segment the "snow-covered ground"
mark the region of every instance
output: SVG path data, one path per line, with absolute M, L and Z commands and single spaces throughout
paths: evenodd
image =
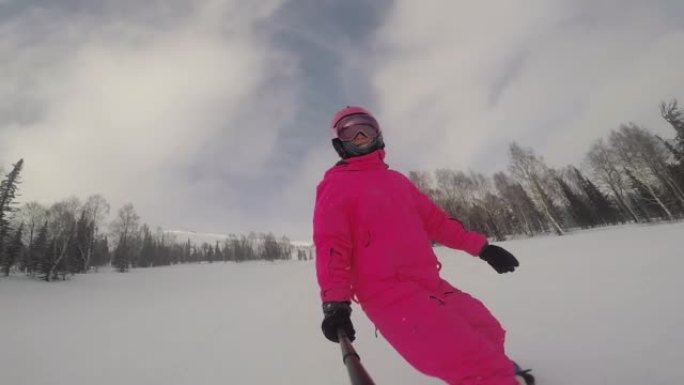
M 270 263 L 221 263 L 134 270 L 127 274 L 108 272 L 78 276 L 67 282 L 45 283 L 18 277 L 0 278 L 0 383 L 7 385 L 232 384 L 350 384 L 337 346 L 324 339 L 318 328 L 321 320 L 313 260 Z M 501 243 L 519 257 L 522 266 L 515 274 L 497 275 L 486 263 L 453 250 L 436 248 L 443 263 L 443 276 L 459 287 L 482 299 L 499 318 L 508 331 L 508 353 L 522 364 L 533 368 L 540 385 L 618 384 L 623 385 L 668 385 L 681 383 L 684 340 L 684 286 L 682 282 L 684 223 L 591 230 L 566 236 L 517 240 Z M 386 343 L 357 307 L 353 315 L 359 337 L 355 343 L 362 361 L 378 385 L 425 385 L 442 383 L 413 371 Z

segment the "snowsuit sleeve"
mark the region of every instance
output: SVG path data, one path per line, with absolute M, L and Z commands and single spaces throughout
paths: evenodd
M 485 235 L 475 232 L 467 231 L 464 227 L 458 220 L 449 217 L 447 213 L 434 203 L 428 196 L 423 193 L 409 181 L 412 186 L 417 206 L 425 229 L 430 239 L 451 248 L 462 250 L 476 257 L 482 249 L 487 243 L 487 239 Z
M 349 220 L 347 208 L 341 196 L 335 193 L 335 190 L 324 182 L 318 187 L 314 212 L 314 232 L 313 236 L 316 252 L 316 265 L 317 277 L 320 288 L 320 297 L 323 302 L 334 301 L 350 301 L 352 295 L 351 282 L 351 264 L 352 242 L 351 226 Z

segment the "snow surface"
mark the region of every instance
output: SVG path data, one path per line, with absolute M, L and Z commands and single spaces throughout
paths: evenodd
M 319 330 L 321 317 L 313 261 L 220 263 L 133 270 L 126 274 L 106 272 L 78 276 L 67 282 L 45 283 L 18 277 L 0 278 L 0 383 L 7 385 L 214 384 L 350 384 L 337 345 L 325 340 Z M 514 274 L 498 275 L 485 263 L 455 250 L 436 248 L 443 263 L 443 277 L 484 301 L 508 330 L 508 353 L 524 366 L 532 367 L 541 385 L 617 384 L 624 385 L 668 385 L 682 383 L 684 348 L 684 309 L 682 305 L 684 257 L 681 245 L 684 224 L 636 225 L 580 232 L 561 237 L 551 236 L 500 243 L 518 256 L 522 267 Z M 355 346 L 376 384 L 441 384 L 416 372 L 396 354 L 356 306 L 353 315 L 358 337 Z

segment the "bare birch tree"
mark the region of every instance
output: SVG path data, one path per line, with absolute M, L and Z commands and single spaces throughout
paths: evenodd
M 560 219 L 555 207 L 549 195 L 550 188 L 544 185 L 544 181 L 547 177 L 548 169 L 541 158 L 538 158 L 531 149 L 524 149 L 516 143 L 511 143 L 509 150 L 510 158 L 510 162 L 509 169 L 511 173 L 525 183 L 542 210 L 549 223 L 557 235 L 562 235 L 565 231 L 560 221 Z
M 119 209 L 116 217 L 110 225 L 110 231 L 116 243 L 112 264 L 121 272 L 128 271 L 133 261 L 133 247 L 134 239 L 138 234 L 140 217 L 136 212 L 133 204 L 129 203 Z
M 665 201 L 661 193 L 655 185 L 659 183 L 665 189 L 673 192 L 674 196 L 678 198 L 680 204 L 684 204 L 684 194 L 680 191 L 676 191 L 669 182 L 669 176 L 663 174 L 666 172 L 665 165 L 666 149 L 659 143 L 655 137 L 636 125 L 630 124 L 621 126 L 618 130 L 612 131 L 609 137 L 609 142 L 623 167 L 629 170 L 633 178 L 644 187 L 650 197 L 661 209 L 668 219 L 673 219 L 673 214 L 671 209 Z M 661 166 L 664 170 L 658 170 Z
M 26 245 L 30 248 L 39 229 L 45 222 L 48 218 L 48 210 L 46 207 L 35 201 L 31 201 L 23 205 L 18 211 L 16 216 L 16 220 L 25 224 L 24 241 Z
M 625 177 L 621 171 L 618 157 L 614 151 L 606 145 L 603 139 L 598 139 L 592 146 L 585 157 L 585 161 L 593 176 L 604 188 L 611 192 L 617 203 L 620 210 L 626 217 L 630 218 L 636 222 L 641 222 L 642 220 L 638 215 L 628 195 L 628 186 Z
M 77 243 L 78 253 L 83 272 L 87 272 L 90 268 L 95 242 L 98 236 L 99 230 L 104 223 L 110 211 L 110 205 L 103 196 L 97 194 L 89 197 L 83 206 L 82 213 L 84 223 L 82 225 L 84 232 Z

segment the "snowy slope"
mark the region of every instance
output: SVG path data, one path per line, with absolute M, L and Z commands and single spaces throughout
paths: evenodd
M 10 385 L 61 384 L 65 385 L 164 384 L 349 384 L 336 344 L 328 343 L 319 332 L 320 313 L 313 261 L 269 263 L 221 263 L 134 270 L 127 274 L 104 272 L 75 277 L 72 281 L 47 284 L 18 277 L 0 280 L 0 326 L 4 333 L 0 347 L 0 383 Z M 483 262 L 459 252 L 437 247 L 443 266 L 443 277 L 483 300 L 500 319 L 508 331 L 510 355 L 533 369 L 542 385 L 614 384 L 627 385 L 681 384 L 684 313 L 680 272 L 684 267 L 680 243 L 684 223 L 593 230 L 565 236 L 518 240 L 502 243 L 521 259 L 520 271 L 500 277 Z M 356 307 L 353 316 L 359 334 L 355 346 L 377 384 L 441 384 L 414 371 L 397 356 Z

